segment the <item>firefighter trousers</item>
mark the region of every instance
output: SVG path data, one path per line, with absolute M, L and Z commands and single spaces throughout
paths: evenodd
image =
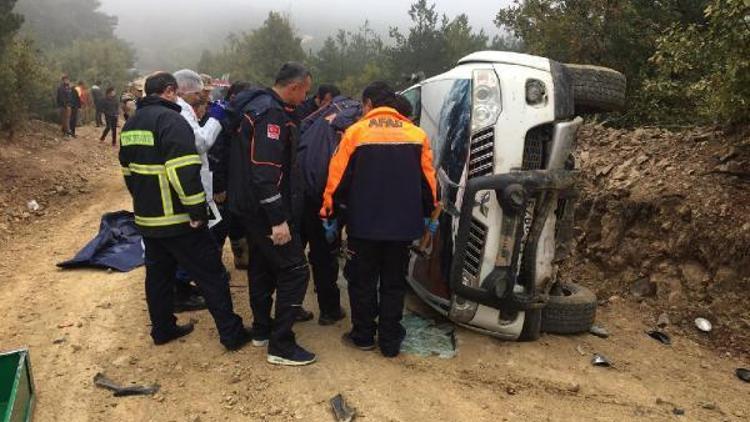
M 222 262 L 220 253 L 208 229 L 204 227 L 187 234 L 168 238 L 144 238 L 146 273 L 146 297 L 152 326 L 151 335 L 155 340 L 167 337 L 175 330 L 176 319 L 173 313 L 174 301 L 175 273 L 178 265 L 194 276 L 195 280 L 203 294 L 210 312 L 215 322 L 222 344 L 232 346 L 245 336 L 241 317 L 234 312 L 229 287 L 227 272 Z

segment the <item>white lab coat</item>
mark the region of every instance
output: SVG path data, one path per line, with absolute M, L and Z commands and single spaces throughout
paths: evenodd
M 217 119 L 209 118 L 204 126 L 200 126 L 199 121 L 193 108 L 180 97 L 177 97 L 177 103 L 181 108 L 181 114 L 185 120 L 189 123 L 195 135 L 195 144 L 202 163 L 200 172 L 201 179 L 209 206 L 215 211 L 213 196 L 213 180 L 209 165 L 208 152 L 214 144 L 222 129 L 221 125 Z

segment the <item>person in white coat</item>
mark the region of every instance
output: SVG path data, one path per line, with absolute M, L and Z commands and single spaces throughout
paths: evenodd
M 213 184 L 211 172 L 209 168 L 208 153 L 221 132 L 222 128 L 219 120 L 220 116 L 211 114 L 221 112 L 211 107 L 207 110 L 209 117 L 205 124 L 201 127 L 195 108 L 204 100 L 202 95 L 204 88 L 203 80 L 199 74 L 189 69 L 175 71 L 174 76 L 178 84 L 177 97 L 177 103 L 182 109 L 181 114 L 190 125 L 195 135 L 195 144 L 202 163 L 201 178 L 210 206 L 213 202 Z M 215 206 L 211 210 L 216 212 Z
M 181 114 L 191 127 L 195 136 L 195 144 L 202 163 L 200 172 L 202 185 L 206 194 L 207 202 L 212 214 L 209 226 L 217 223 L 221 218 L 213 196 L 213 178 L 209 167 L 208 152 L 216 141 L 222 129 L 220 120 L 224 117 L 217 113 L 223 113 L 223 109 L 219 110 L 210 107 L 207 111 L 209 117 L 202 127 L 199 122 L 200 120 L 195 111 L 204 100 L 203 95 L 204 86 L 201 76 L 197 73 L 188 69 L 176 71 L 173 75 L 177 81 L 177 97 L 176 102 L 181 108 Z M 175 299 L 175 312 L 197 310 L 206 308 L 204 299 L 200 296 L 200 292 L 190 284 L 192 277 L 183 270 L 178 268 Z

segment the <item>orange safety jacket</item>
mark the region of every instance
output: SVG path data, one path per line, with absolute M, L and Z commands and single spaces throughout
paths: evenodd
M 435 172 L 432 161 L 432 153 L 426 133 L 392 108 L 380 107 L 371 111 L 346 131 L 329 165 L 329 174 L 320 215 L 324 218 L 332 217 L 335 210 L 346 209 L 345 216 L 348 236 L 361 239 L 395 241 L 410 241 L 420 238 L 424 232 L 424 218 L 429 216 L 437 204 L 437 193 Z

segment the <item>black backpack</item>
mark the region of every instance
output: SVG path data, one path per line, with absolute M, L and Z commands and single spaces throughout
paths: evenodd
M 309 198 L 321 199 L 327 182 L 329 163 L 339 144 L 342 135 L 345 130 L 360 119 L 362 115 L 362 103 L 339 95 L 329 105 L 319 110 L 308 117 L 301 123 L 301 134 L 298 149 L 297 161 L 300 167 L 305 186 L 305 195 Z

